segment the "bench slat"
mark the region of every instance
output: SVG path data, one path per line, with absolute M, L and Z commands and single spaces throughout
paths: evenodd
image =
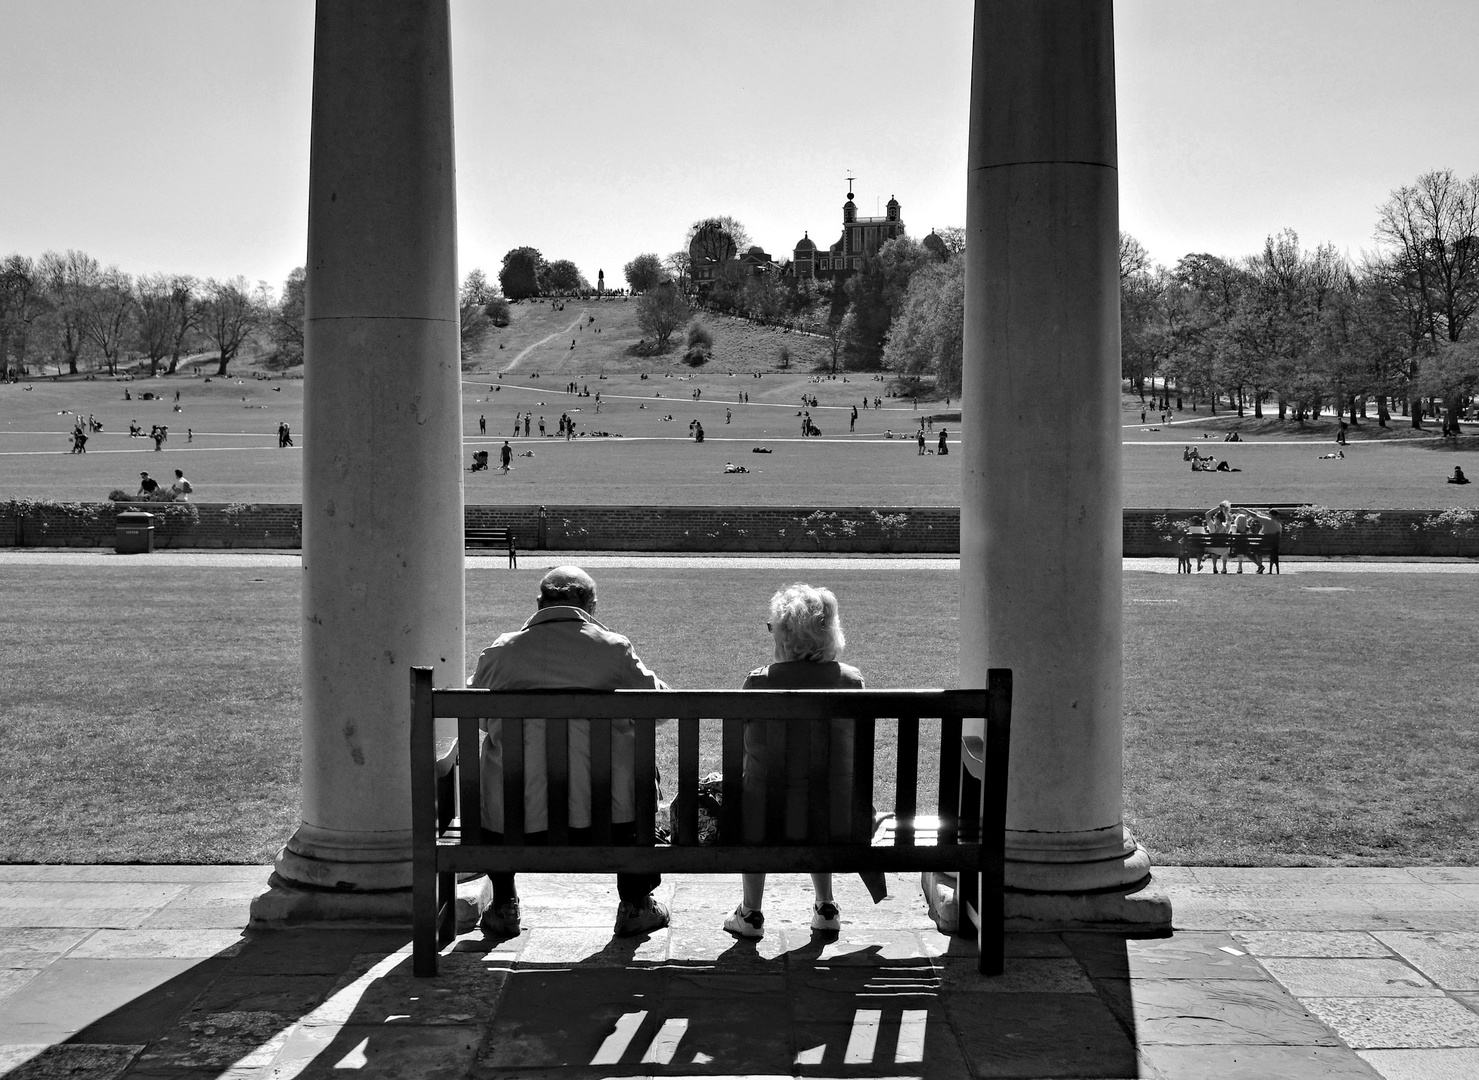
M 894 843 L 900 846 L 913 846 L 915 841 L 914 819 L 916 812 L 919 736 L 919 717 L 898 717 L 895 812 L 898 822 Z
M 952 713 L 977 717 L 985 715 L 987 693 L 983 690 L 850 690 L 844 691 L 810 690 L 687 691 L 619 690 L 602 692 L 542 691 L 495 691 L 474 688 L 436 689 L 433 704 L 438 717 L 490 717 L 505 716 L 540 718 L 589 717 L 665 719 L 684 715 L 704 718 L 767 719 L 834 718 L 839 694 L 849 702 L 848 714 L 884 717 L 907 715 L 936 717 Z
M 612 820 L 612 779 L 613 721 L 609 719 L 588 720 L 590 733 L 590 788 L 592 843 L 596 845 L 610 845 Z
M 764 823 L 763 838 L 766 843 L 782 843 L 785 839 L 787 810 L 787 764 L 785 756 L 788 740 L 787 726 L 783 720 L 772 719 L 753 725 L 761 730 L 764 748 L 762 755 L 765 771 L 764 788 Z M 820 797 L 820 792 L 812 792 L 813 797 Z
M 837 844 L 769 846 L 619 847 L 477 847 L 438 846 L 438 866 L 444 871 L 469 872 L 486 871 L 492 855 L 497 857 L 497 869 L 518 872 L 595 873 L 742 873 L 746 872 L 791 873 L 872 871 L 897 872 L 932 870 L 956 870 L 972 878 L 983 856 L 979 845 L 893 847 Z
M 743 784 L 743 720 L 735 718 L 724 718 L 722 726 L 722 758 L 721 815 L 720 832 L 726 843 L 740 843 L 743 835 L 742 814 Z
M 413 672 L 411 691 L 412 717 L 411 746 L 411 822 L 413 837 L 422 838 L 439 833 L 437 787 L 439 780 L 436 770 L 434 719 L 432 712 L 432 673 L 429 668 Z M 438 887 L 437 875 L 438 849 L 432 844 L 414 843 L 412 853 L 413 875 L 413 938 L 418 948 L 412 967 L 417 976 L 434 975 L 436 966 L 435 951 L 440 942 L 437 899 Z M 428 943 L 432 946 L 428 957 L 426 947 Z
M 459 806 L 465 844 L 483 844 L 481 821 L 482 808 L 480 768 L 459 767 Z M 458 724 L 458 744 L 459 762 L 480 762 L 481 734 L 478 720 L 474 718 L 460 718 Z
M 634 779 L 635 786 L 636 842 L 639 846 L 653 844 L 657 809 L 656 742 L 656 726 L 654 721 L 635 721 L 634 725 L 635 743 L 635 756 Z
M 672 825 L 675 843 L 685 845 L 696 845 L 698 841 L 697 801 L 699 760 L 699 722 L 697 718 L 682 718 L 679 724 L 678 780 L 674 819 Z
M 831 753 L 831 721 L 827 719 L 813 719 L 805 721 L 809 736 L 808 788 L 810 793 L 828 791 L 828 798 L 809 797 L 807 801 L 808 818 L 806 835 L 808 840 L 814 843 L 823 843 L 827 841 L 831 822 L 831 802 L 829 784 Z
M 569 724 L 548 720 L 545 724 L 546 736 L 546 760 L 548 802 L 547 816 L 550 844 L 558 846 L 568 843 L 569 813 Z
M 940 823 L 939 828 L 940 842 L 946 844 L 955 843 L 959 838 L 959 787 L 962 774 L 961 753 L 962 715 L 953 711 L 941 716 L 940 760 L 938 798 L 936 812 Z
M 854 724 L 852 790 L 849 839 L 867 836 L 872 830 L 875 743 L 875 722 L 872 716 L 856 716 Z
M 498 721 L 501 726 L 503 801 L 504 814 L 503 829 L 504 844 L 523 847 L 525 840 L 525 776 L 524 763 L 525 737 L 528 720 L 506 718 Z

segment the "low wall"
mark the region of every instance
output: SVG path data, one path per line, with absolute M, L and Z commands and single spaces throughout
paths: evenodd
M 899 553 L 953 555 L 959 553 L 959 511 L 953 507 L 839 508 L 672 506 L 471 506 L 464 509 L 467 526 L 511 528 L 521 549 L 689 552 Z M 142 509 L 155 513 L 155 546 L 159 549 L 299 549 L 303 539 L 299 504 L 221 504 L 62 503 L 18 500 L 0 503 L 0 547 L 112 547 L 119 510 Z M 1295 506 L 1281 511 L 1286 523 L 1280 550 L 1285 555 L 1422 557 L 1427 556 L 1479 557 L 1479 512 L 1431 510 L 1354 511 Z M 1131 557 L 1175 555 L 1176 524 L 1200 513 L 1186 508 L 1129 508 L 1124 511 L 1123 553 Z

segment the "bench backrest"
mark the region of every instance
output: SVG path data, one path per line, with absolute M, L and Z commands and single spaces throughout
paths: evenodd
M 590 720 L 591 838 L 596 845 L 610 844 L 613 720 L 632 720 L 635 745 L 634 765 L 637 844 L 644 847 L 656 842 L 656 721 L 677 719 L 678 757 L 672 838 L 673 845 L 697 845 L 701 719 L 722 719 L 721 836 L 730 844 L 742 833 L 744 730 L 747 721 L 763 721 L 767 747 L 784 745 L 784 757 L 808 778 L 807 844 L 828 844 L 832 719 L 849 720 L 853 733 L 851 821 L 872 823 L 876 720 L 886 717 L 898 720 L 894 845 L 913 846 L 919 804 L 920 720 L 940 719 L 938 786 L 928 794 L 929 809 L 938 820 L 937 844 L 960 843 L 959 824 L 962 724 L 965 718 L 986 718 L 989 738 L 998 742 L 1001 752 L 994 758 L 1004 769 L 1010 706 L 1010 673 L 994 671 L 987 690 L 883 690 L 497 691 L 478 689 L 434 689 L 429 668 L 412 669 L 413 768 L 429 779 L 440 756 L 444 776 L 456 759 L 464 844 L 478 842 L 481 781 L 478 769 L 481 719 L 522 730 L 523 720 L 544 719 L 549 843 L 559 845 L 568 838 L 568 721 L 575 718 Z M 524 738 L 502 738 L 504 844 L 521 845 L 524 834 L 525 790 Z M 784 784 L 765 785 L 765 843 L 784 843 L 786 806 Z M 434 718 L 457 718 L 457 745 L 435 749 Z M 436 811 L 428 806 L 417 817 L 427 821 Z

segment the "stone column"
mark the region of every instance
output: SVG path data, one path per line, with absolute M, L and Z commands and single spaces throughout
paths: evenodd
M 1112 4 L 1108 0 L 976 0 L 969 142 L 962 440 L 960 684 L 983 687 L 988 666 L 1014 669 L 1014 695 L 1007 848 L 1008 917 L 1021 926 L 1169 926 L 1169 904 L 1148 892 L 1150 861 L 1122 824 L 1121 466 L 1117 166 Z
M 434 664 L 439 686 L 464 679 L 464 598 L 460 371 L 449 0 L 319 0 L 316 13 L 306 287 L 303 545 L 303 784 L 301 824 L 278 857 L 271 890 L 253 904 L 253 922 L 265 924 L 324 919 L 408 919 L 409 912 L 408 667 Z

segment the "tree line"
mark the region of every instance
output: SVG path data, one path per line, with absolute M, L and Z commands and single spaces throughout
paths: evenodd
M 205 351 L 214 352 L 218 375 L 227 375 L 229 365 L 247 344 L 260 336 L 271 364 L 284 370 L 303 361 L 303 269 L 294 270 L 278 299 L 263 281 L 252 285 L 243 277 L 199 279 L 187 274 L 129 274 L 114 266 L 103 267 L 87 253 L 70 249 L 64 253 L 47 252 L 36 259 L 13 252 L 0 261 L 0 375 L 8 379 L 52 368 L 58 374 L 102 373 L 116 375 L 123 364 L 136 359 L 147 360 L 149 373 L 175 372 L 182 357 Z
M 1396 190 L 1377 210 L 1374 250 L 1353 262 L 1328 244 L 1306 249 L 1288 228 L 1267 238 L 1261 251 L 1238 259 L 1190 253 L 1170 269 L 1151 263 L 1142 245 L 1126 234 L 1120 242 L 1122 374 L 1144 398 L 1147 390 L 1165 408 L 1203 405 L 1262 418 L 1267 410 L 1302 423 L 1326 406 L 1355 425 L 1372 410 L 1383 427 L 1397 409 L 1418 429 L 1426 416 L 1438 419 L 1444 434 L 1453 434 L 1479 387 L 1479 337 L 1472 318 L 1479 303 L 1479 175 L 1465 180 L 1440 169 Z

